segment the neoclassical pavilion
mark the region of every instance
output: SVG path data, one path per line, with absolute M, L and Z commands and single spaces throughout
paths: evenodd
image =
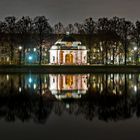
M 51 64 L 60 65 L 60 64 L 67 65 L 86 65 L 87 63 L 87 51 L 88 51 L 86 47 L 87 46 L 83 46 L 80 41 L 76 41 L 71 35 L 67 34 L 63 37 L 63 38 L 57 41 L 50 49 L 49 57 L 50 61 L 49 63 Z

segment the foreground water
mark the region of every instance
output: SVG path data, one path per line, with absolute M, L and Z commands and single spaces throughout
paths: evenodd
M 94 140 L 103 139 L 111 139 L 115 140 L 122 139 L 124 140 L 139 139 L 140 119 L 140 74 L 45 74 L 33 74 L 17 74 L 11 75 L 7 74 L 3 75 L 2 73 L 0 76 L 0 135 L 1 133 L 0 139 L 32 139 L 36 140 L 39 139 L 50 140 L 54 139 L 69 140 L 76 139 L 80 140 L 87 139 L 85 140 L 96 139 Z

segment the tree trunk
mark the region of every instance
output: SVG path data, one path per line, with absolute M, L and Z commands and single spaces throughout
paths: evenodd
M 25 64 L 25 45 L 23 45 L 23 59 L 21 57 L 21 62 L 23 60 L 23 64 Z M 21 54 L 21 56 L 22 56 L 22 55 Z
M 114 63 L 114 47 L 113 49 L 113 65 Z
M 136 56 L 136 65 L 140 64 L 139 63 L 139 53 L 138 55 L 139 49 L 139 43 L 137 41 L 137 45 Z
M 40 50 L 39 61 L 39 65 L 41 65 L 42 61 L 42 44 L 40 44 Z
M 10 57 L 10 62 L 12 65 L 13 62 L 14 50 L 13 51 L 14 48 L 12 43 L 11 42 L 10 49 L 11 52 Z
M 127 65 L 127 44 L 126 41 L 124 47 L 125 59 L 125 63 L 123 64 Z
M 107 55 L 108 51 L 107 50 L 107 46 L 105 44 L 106 54 L 106 65 L 108 64 L 107 60 L 108 62 L 108 56 Z
M 91 54 L 92 42 L 92 35 L 90 33 L 88 36 L 88 42 L 89 54 L 89 59 L 91 65 Z

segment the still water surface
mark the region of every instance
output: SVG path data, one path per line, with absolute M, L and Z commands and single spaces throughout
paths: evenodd
M 140 74 L 39 74 L 16 74 L 12 75 L 6 74 L 5 75 L 1 74 L 0 77 L 0 139 L 18 139 L 22 140 L 28 139 L 59 140 L 90 140 L 94 139 L 96 140 L 105 139 L 116 140 L 121 139 L 125 140 L 140 139 Z

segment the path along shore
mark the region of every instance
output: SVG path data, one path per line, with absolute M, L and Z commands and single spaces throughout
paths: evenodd
M 140 73 L 140 65 L 106 65 L 108 66 L 104 65 L 40 65 L 20 65 L 0 65 L 0 73 L 76 73 L 74 74 L 79 73 Z

